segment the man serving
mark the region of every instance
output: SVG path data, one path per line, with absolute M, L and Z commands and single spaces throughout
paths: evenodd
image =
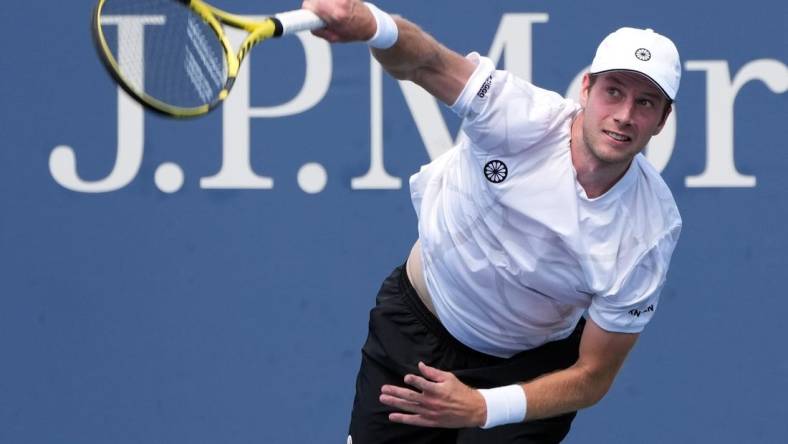
M 383 68 L 394 77 L 415 82 L 464 118 L 460 143 L 410 177 L 411 198 L 418 217 L 418 238 L 407 260 L 384 281 L 370 315 L 370 333 L 363 348 L 348 443 L 559 443 L 566 435 L 577 410 L 594 405 L 606 394 L 632 346 L 655 312 L 682 222 L 670 189 L 640 152 L 665 124 L 679 85 L 681 66 L 675 45 L 667 38 L 649 29 L 621 28 L 604 38 L 583 81 L 579 104 L 502 71 L 476 52 L 464 57 L 443 46 L 411 22 L 356 0 L 305 0 L 303 6 L 319 15 L 328 25 L 314 34 L 333 42 L 366 41 Z

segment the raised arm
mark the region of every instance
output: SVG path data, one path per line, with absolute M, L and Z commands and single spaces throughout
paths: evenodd
M 394 17 L 399 35 L 395 44 L 390 48 L 384 50 L 372 48 L 372 53 L 386 71 L 397 79 L 412 81 L 446 104 L 451 105 L 460 94 L 475 68 L 474 64 L 459 54 L 445 47 L 416 25 L 401 17 Z M 305 0 L 302 7 L 313 11 L 327 23 L 327 27 L 313 33 L 331 42 L 367 41 L 376 33 L 376 24 L 373 14 L 365 4 L 358 0 Z

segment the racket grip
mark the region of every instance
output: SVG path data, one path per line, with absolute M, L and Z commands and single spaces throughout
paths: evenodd
M 294 34 L 301 31 L 318 29 L 324 27 L 325 23 L 321 18 L 311 11 L 304 9 L 294 10 L 276 14 L 274 18 L 278 19 L 282 27 L 282 35 Z

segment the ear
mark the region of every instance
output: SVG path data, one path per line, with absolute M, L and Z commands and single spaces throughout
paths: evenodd
M 669 105 L 664 114 L 661 121 L 653 134 L 654 135 L 658 135 L 662 130 L 666 122 L 668 117 L 672 111 L 672 105 Z
M 580 95 L 580 103 L 583 108 L 586 107 L 590 90 L 590 78 L 589 73 L 585 73 L 583 77 Z

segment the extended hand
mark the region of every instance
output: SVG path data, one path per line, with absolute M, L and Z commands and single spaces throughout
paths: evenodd
M 320 30 L 313 31 L 313 34 L 332 42 L 341 42 L 362 41 L 370 39 L 376 33 L 376 25 L 373 15 L 365 5 L 359 0 L 303 0 L 302 8 L 315 12 L 326 23 L 326 27 Z
M 415 391 L 408 388 L 386 385 L 382 386 L 380 399 L 382 403 L 409 413 L 391 413 L 388 418 L 394 422 L 427 427 L 460 428 L 482 426 L 486 419 L 486 407 L 484 399 L 478 391 L 460 382 L 454 374 L 436 369 L 420 362 L 419 367 L 422 376 L 407 374 L 404 379 L 405 383 L 419 390 Z

